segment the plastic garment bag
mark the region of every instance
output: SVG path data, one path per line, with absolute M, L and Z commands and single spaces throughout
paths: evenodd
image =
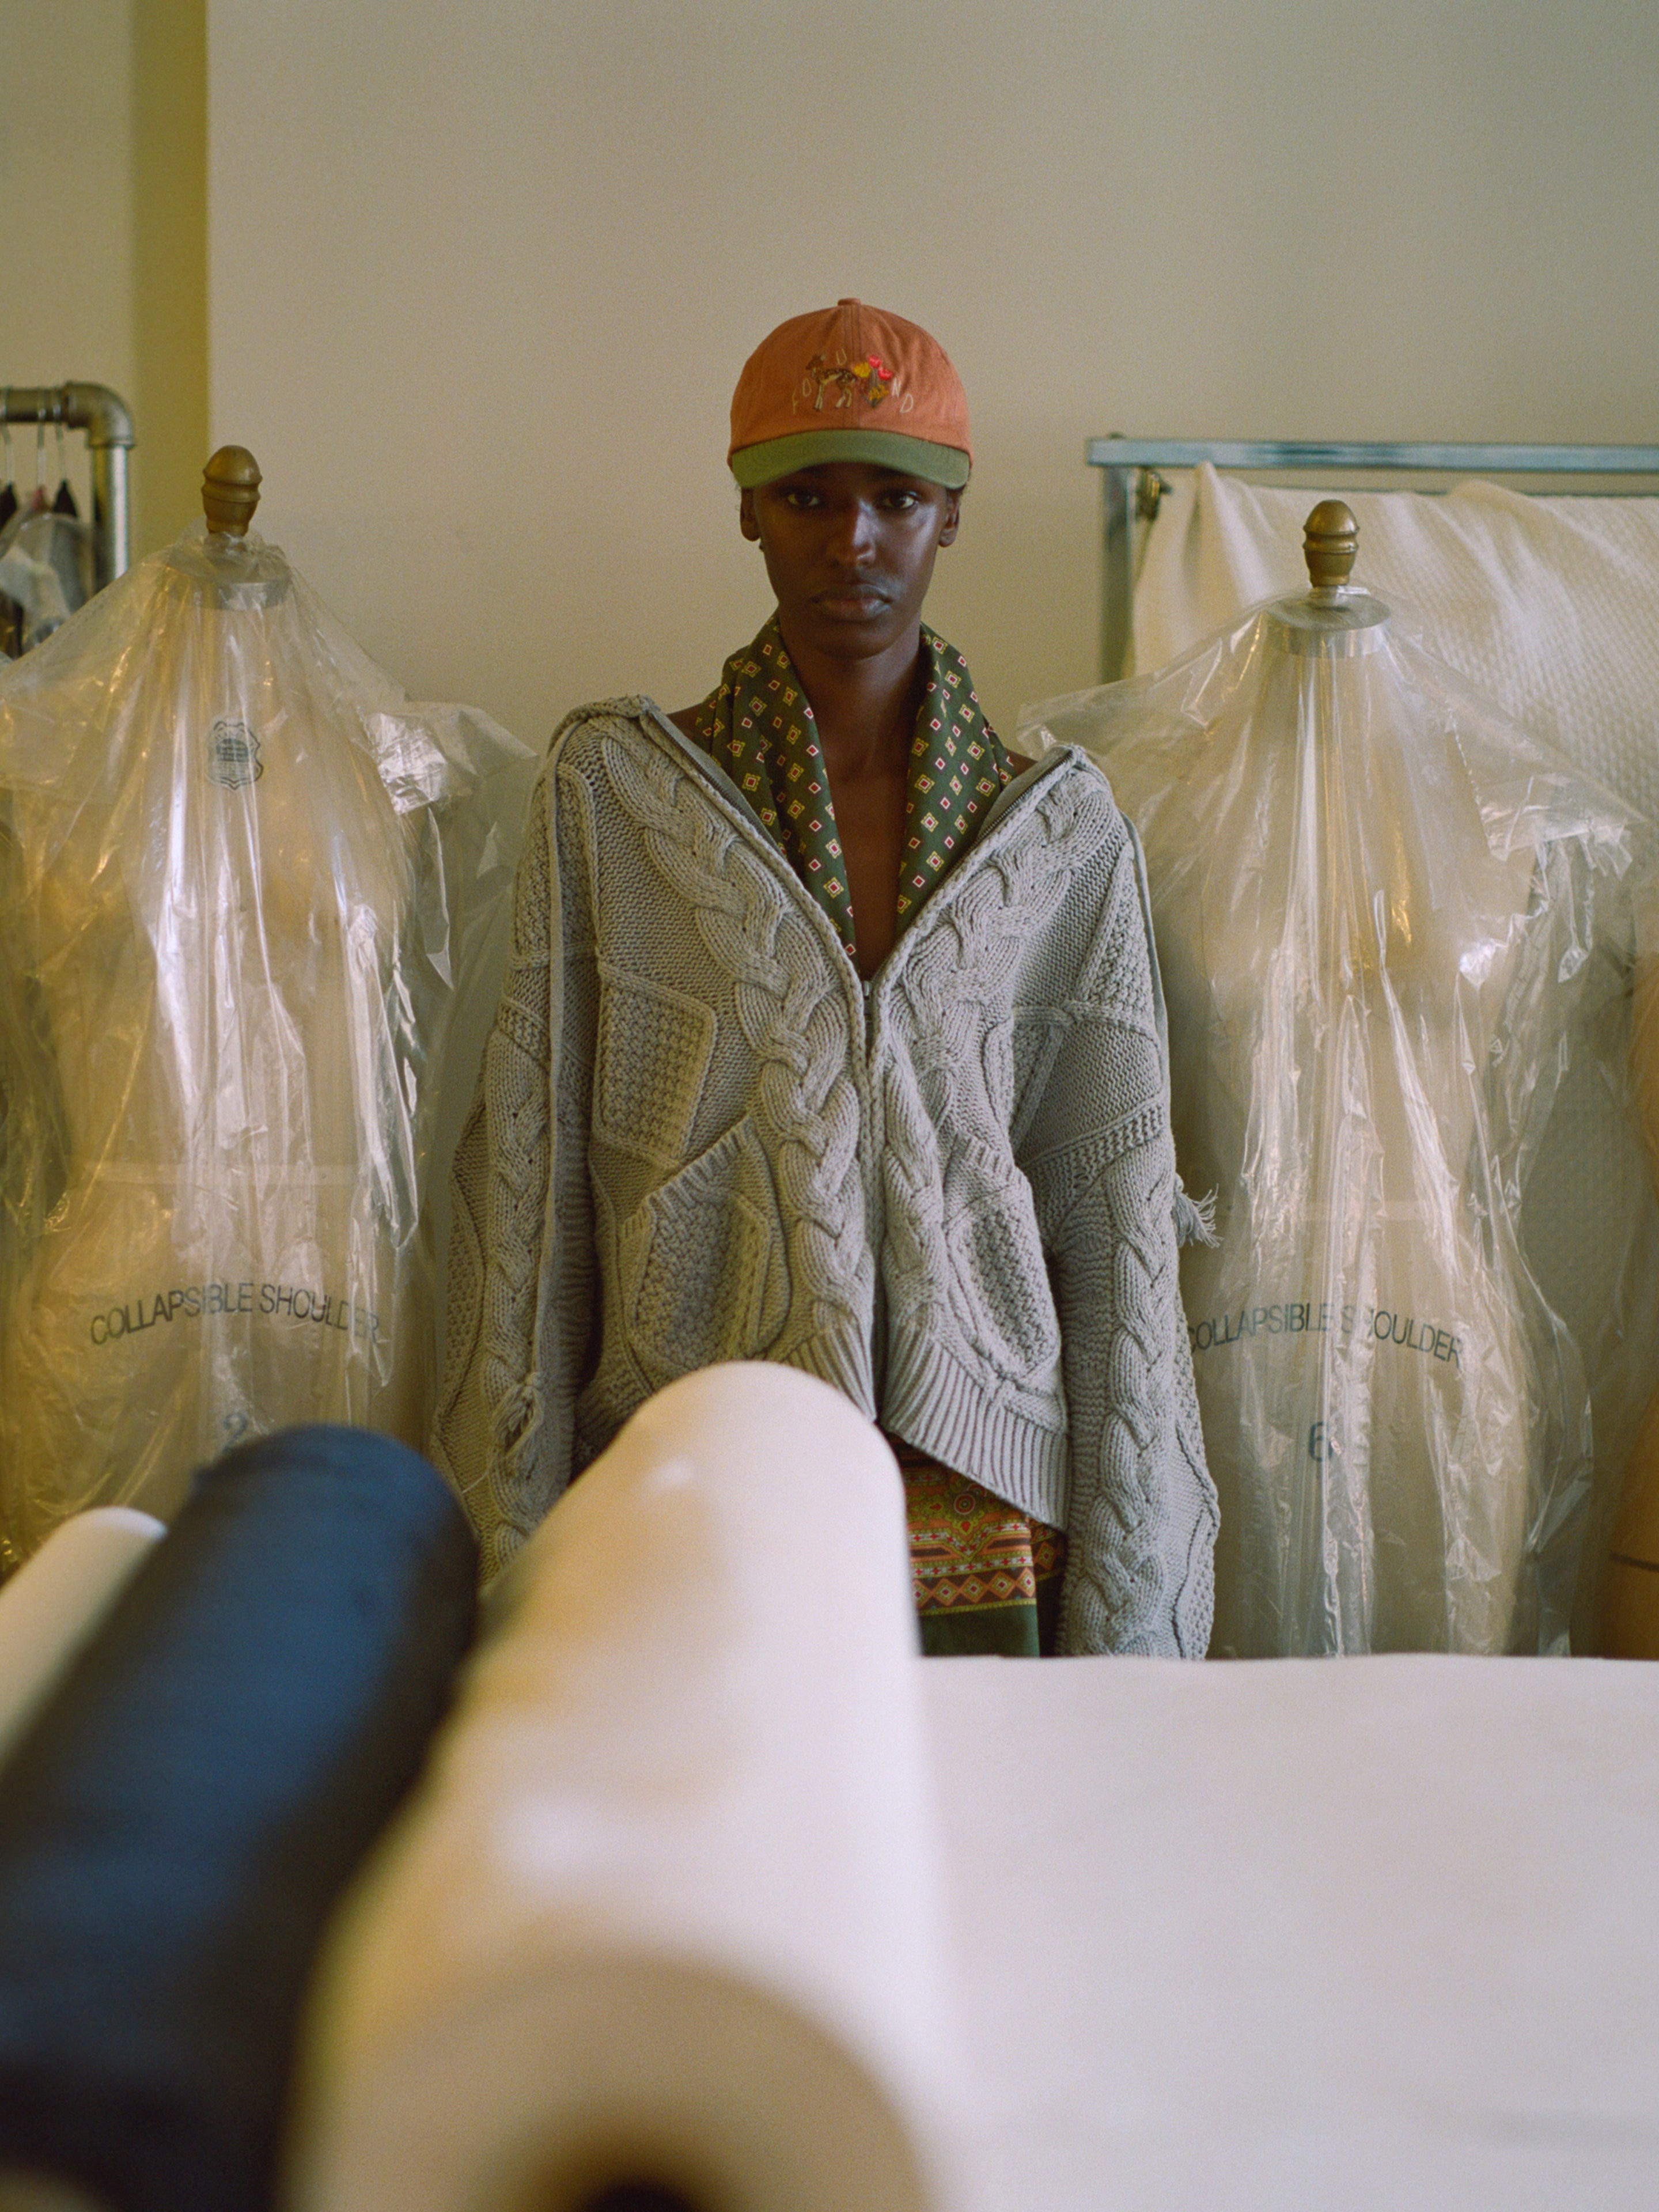
M 1144 841 L 1168 1012 L 1177 1157 L 1189 1189 L 1216 1192 L 1215 1244 L 1187 1248 L 1182 1285 L 1207 1449 L 1222 1505 L 1214 1653 L 1265 1656 L 1409 1650 L 1562 1650 L 1589 1486 L 1589 1403 L 1576 1347 L 1536 1291 L 1516 1237 L 1521 1190 L 1559 1082 L 1568 1020 L 1598 933 L 1628 931 L 1629 819 L 1612 796 L 1547 756 L 1420 647 L 1380 600 L 1333 583 L 1267 606 L 1160 672 L 1030 710 L 1026 746 L 1071 740 L 1096 754 Z
M 0 678 L 0 1066 L 5 1109 L 0 1301 L 0 1516 L 9 1557 L 29 1553 L 58 1518 L 93 1503 L 136 1503 L 166 1517 L 193 1468 L 240 1437 L 300 1420 L 339 1419 L 422 1443 L 432 1373 L 432 1260 L 426 1218 L 450 1024 L 502 922 L 532 762 L 526 750 L 483 717 L 458 708 L 416 707 L 349 640 L 273 546 L 196 529 L 140 564 Z

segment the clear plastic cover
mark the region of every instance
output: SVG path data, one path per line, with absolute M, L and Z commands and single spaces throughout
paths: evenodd
M 1259 1656 L 1413 1650 L 1563 1650 L 1590 1486 L 1589 1408 L 1577 1349 L 1536 1290 L 1516 1236 L 1521 1194 L 1559 1085 L 1574 1002 L 1619 976 L 1597 946 L 1629 945 L 1630 816 L 1608 793 L 1550 757 L 1431 655 L 1386 605 L 1360 591 L 1328 590 L 1262 607 L 1161 672 L 1028 709 L 1023 750 L 1073 741 L 1097 757 L 1145 844 L 1169 1019 L 1176 1154 L 1189 1191 L 1215 1194 L 1215 1243 L 1186 1249 L 1182 1286 L 1210 1465 L 1221 1497 L 1215 1654 Z
M 117 581 L 0 678 L 0 1069 L 5 1114 L 0 1288 L 0 1526 L 8 1558 L 27 1554 L 60 1517 L 93 1503 L 136 1503 L 166 1516 L 192 1468 L 236 1439 L 296 1421 L 331 1418 L 422 1442 L 434 1366 L 431 1168 L 473 1069 L 447 1065 L 446 1045 L 502 930 L 533 758 L 489 719 L 461 708 L 416 706 L 355 646 L 272 545 L 204 532 L 201 526 Z

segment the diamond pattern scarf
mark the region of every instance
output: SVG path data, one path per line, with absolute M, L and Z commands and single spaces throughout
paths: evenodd
M 850 954 L 856 945 L 854 918 L 830 793 L 811 707 L 794 671 L 775 615 L 749 647 L 726 661 L 719 685 L 695 711 L 697 738 L 737 784 L 833 923 Z M 1012 774 L 1006 750 L 981 711 L 966 662 L 955 649 L 924 626 L 921 635 L 927 678 L 909 756 L 904 848 L 897 902 L 898 928 L 908 927 L 929 893 L 971 842 L 981 819 Z

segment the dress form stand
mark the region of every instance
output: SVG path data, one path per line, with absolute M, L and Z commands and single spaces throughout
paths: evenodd
M 1604 1592 L 1603 1643 L 1608 1656 L 1632 1659 L 1659 1659 L 1659 1391 L 1655 1390 L 1638 1432 L 1626 1477 L 1620 1510 L 1614 1527 Z M 1659 958 L 1638 961 L 1632 1047 L 1638 1115 L 1650 1168 L 1659 1181 Z
M 409 946 L 416 873 L 409 815 L 398 812 L 351 698 L 356 672 L 319 645 L 313 611 L 281 554 L 248 534 L 261 483 L 254 457 L 234 446 L 214 454 L 203 477 L 206 536 L 188 536 L 123 580 L 131 637 L 109 663 L 68 667 L 52 712 L 87 732 L 73 770 L 15 776 L 8 795 L 15 878 L 8 927 L 52 1062 L 58 1129 L 58 1193 L 0 1327 L 0 1541 L 11 1559 L 27 1555 L 59 1518 L 92 1504 L 133 1503 L 167 1518 L 197 1468 L 241 1438 L 303 1420 L 343 1420 L 422 1441 L 429 1307 L 410 1109 L 409 1001 L 422 987 Z M 28 750 L 5 715 L 0 702 L 0 764 Z
M 1177 1149 L 1190 1187 L 1218 1189 L 1218 1246 L 1187 1248 L 1182 1274 L 1207 1448 L 1222 1504 L 1215 1650 L 1258 1656 L 1410 1650 L 1503 1651 L 1511 1645 L 1533 1480 L 1526 1356 L 1505 1254 L 1488 1248 L 1466 1195 L 1480 1098 L 1461 1069 L 1481 1062 L 1500 1022 L 1536 865 L 1530 848 L 1492 861 L 1473 805 L 1425 834 L 1409 744 L 1386 726 L 1388 606 L 1349 585 L 1358 530 L 1342 501 L 1325 501 L 1307 519 L 1310 593 L 1269 610 L 1260 634 L 1265 665 L 1254 715 L 1209 732 L 1234 766 L 1207 789 L 1231 793 L 1243 834 L 1237 847 L 1213 823 L 1214 863 L 1156 904 L 1176 1053 Z M 1444 829 L 1470 854 L 1461 902 L 1447 899 Z M 1205 836 L 1202 800 L 1182 835 Z
M 1215 1246 L 1186 1245 L 1181 1279 L 1209 1465 L 1220 1497 L 1214 1652 L 1246 1656 L 1376 1650 L 1565 1652 L 1594 1491 L 1590 1395 L 1573 1332 L 1541 1292 L 1522 1243 L 1520 1213 L 1580 1016 L 1601 1007 L 1597 954 L 1626 928 L 1635 826 L 1625 811 L 1438 660 L 1412 623 L 1349 580 L 1357 532 L 1340 501 L 1308 516 L 1309 592 L 1255 607 L 1158 670 L 1028 709 L 1021 737 L 1088 750 L 1140 836 L 1165 996 L 1176 1157 L 1188 1192 L 1214 1194 Z M 1659 967 L 1654 970 L 1650 1129 L 1659 1176 Z M 1659 1563 L 1659 1509 L 1640 1540 Z

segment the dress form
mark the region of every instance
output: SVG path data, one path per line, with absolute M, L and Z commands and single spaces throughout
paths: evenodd
M 149 648 L 107 674 L 103 740 L 79 791 L 19 783 L 9 793 L 14 948 L 52 1066 L 59 1157 L 52 1203 L 4 1317 L 0 1471 L 7 1551 L 27 1554 L 59 1518 L 91 1503 L 136 1503 L 164 1516 L 179 1503 L 192 1469 L 242 1436 L 316 1418 L 358 1422 L 421 1442 L 427 1328 L 415 1171 L 387 1008 L 398 1000 L 399 941 L 414 896 L 412 841 L 362 740 L 342 741 L 339 705 L 294 646 L 290 573 L 278 554 L 245 544 L 260 480 L 251 454 L 227 447 L 210 462 L 204 488 L 209 535 L 162 556 Z
M 1200 866 L 1165 870 L 1151 846 L 1160 951 L 1170 1008 L 1177 1152 L 1190 1187 L 1218 1191 L 1218 1245 L 1187 1248 L 1182 1279 L 1210 1464 L 1221 1499 L 1214 1650 L 1243 1656 L 1393 1650 L 1505 1650 L 1512 1638 L 1537 1452 L 1515 1257 L 1504 1225 L 1480 1190 L 1481 1079 L 1513 977 L 1536 873 L 1536 849 L 1523 842 L 1494 858 L 1470 793 L 1443 781 L 1426 832 L 1408 744 L 1377 715 L 1370 657 L 1383 648 L 1389 609 L 1345 587 L 1356 546 L 1351 514 L 1328 501 L 1309 518 L 1310 599 L 1275 607 L 1260 633 L 1266 660 L 1252 717 L 1206 735 L 1208 781 L 1164 821 L 1169 837 L 1208 856 Z M 1236 795 L 1226 821 L 1204 811 L 1218 789 Z

